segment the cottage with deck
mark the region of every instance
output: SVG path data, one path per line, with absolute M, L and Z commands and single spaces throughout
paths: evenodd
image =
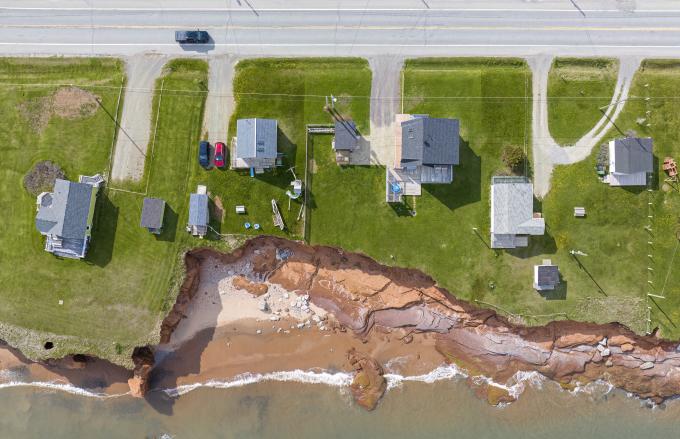
M 90 242 L 97 196 L 100 188 L 104 181 L 103 177 L 98 174 L 94 176 L 80 176 L 79 182 L 56 179 L 52 192 L 43 192 L 37 198 L 37 213 L 35 223 L 39 232 L 46 237 L 45 250 L 57 256 L 75 259 L 81 259 L 85 257 Z
M 165 207 L 166 204 L 164 200 L 157 198 L 144 197 L 141 219 L 141 227 L 143 227 L 153 234 L 161 234 L 162 229 Z
M 432 118 L 427 115 L 411 115 L 399 114 L 397 118 L 397 127 L 395 147 L 395 161 L 393 167 L 388 167 L 386 173 L 386 202 L 401 202 L 404 195 L 421 196 L 421 184 L 447 184 L 453 182 L 453 166 L 459 164 L 459 119 Z
M 336 159 L 336 163 L 339 165 L 346 165 L 350 164 L 352 152 L 358 148 L 359 144 L 359 135 L 354 122 L 350 120 L 339 120 L 335 122 L 334 131 L 334 137 L 332 146 Z
M 491 187 L 491 247 L 510 249 L 528 246 L 528 236 L 532 235 L 539 236 L 544 234 L 545 228 L 545 223 L 540 213 L 533 213 L 533 186 L 526 177 L 502 176 L 493 176 Z
M 277 154 L 277 121 L 270 119 L 261 119 L 254 118 L 250 119 L 239 119 L 237 122 L 237 136 L 234 140 L 236 144 L 232 154 L 231 168 L 235 169 L 251 169 L 257 173 L 261 173 L 276 166 Z
M 186 230 L 194 236 L 202 238 L 207 234 L 208 229 L 209 217 L 207 188 L 203 185 L 199 185 L 196 193 L 190 194 L 189 218 Z
M 554 290 L 560 282 L 560 276 L 558 267 L 552 264 L 550 259 L 542 260 L 542 264 L 534 266 L 534 289 L 541 291 Z
M 634 138 L 630 137 L 626 138 L 613 140 L 609 142 L 609 173 L 605 178 L 605 182 L 613 186 L 646 186 L 648 175 L 653 172 L 653 142 L 651 138 Z

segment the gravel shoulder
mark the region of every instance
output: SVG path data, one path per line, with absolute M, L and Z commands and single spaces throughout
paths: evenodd
M 114 152 L 111 179 L 115 181 L 140 181 L 143 176 L 147 149 L 150 137 L 152 104 L 156 79 L 161 75 L 162 69 L 169 58 L 158 55 L 145 54 L 130 57 L 126 59 L 126 65 L 127 83 L 122 114 Z

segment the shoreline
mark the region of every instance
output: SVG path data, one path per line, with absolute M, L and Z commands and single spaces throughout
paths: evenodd
M 437 286 L 434 280 L 418 270 L 384 266 L 363 255 L 348 253 L 332 247 L 312 246 L 273 237 L 258 237 L 228 255 L 209 249 L 192 250 L 185 257 L 187 273 L 176 302 L 161 326 L 161 345 L 134 348 L 135 371 L 84 355 L 73 355 L 57 360 L 31 362 L 10 346 L 0 350 L 0 368 L 8 372 L 6 382 L 67 383 L 96 394 L 142 396 L 159 411 L 171 411 L 173 391 L 211 385 L 235 386 L 234 380 L 256 381 L 262 378 L 283 381 L 301 377 L 316 382 L 338 382 L 347 387 L 356 403 L 371 411 L 389 387 L 407 380 L 427 381 L 458 376 L 464 378 L 474 393 L 494 406 L 513 402 L 529 380 L 550 380 L 567 390 L 579 390 L 601 382 L 657 404 L 680 395 L 680 344 L 652 336 L 639 336 L 618 323 L 598 324 L 569 321 L 557 321 L 534 327 L 518 325 L 488 309 L 477 308 Z

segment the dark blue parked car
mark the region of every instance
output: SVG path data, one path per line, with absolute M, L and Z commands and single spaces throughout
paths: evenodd
M 199 144 L 199 163 L 203 168 L 208 168 L 210 164 L 210 147 L 209 142 L 205 141 L 201 141 Z

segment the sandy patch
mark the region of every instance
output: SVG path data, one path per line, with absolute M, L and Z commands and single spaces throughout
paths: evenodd
M 308 295 L 287 291 L 278 285 L 248 278 L 251 268 L 249 263 L 241 261 L 233 264 L 224 264 L 212 258 L 202 264 L 198 290 L 187 311 L 186 316 L 173 333 L 170 344 L 176 346 L 192 338 L 205 329 L 220 327 L 248 319 L 261 323 L 261 330 L 272 328 L 276 331 L 281 332 L 314 327 L 322 331 L 326 330 L 327 312 L 310 303 Z M 266 293 L 257 296 L 258 287 L 266 287 Z M 250 283 L 245 285 L 244 279 Z
M 72 120 L 92 117 L 97 111 L 99 97 L 88 91 L 75 87 L 70 86 L 60 88 L 51 95 L 43 97 L 31 99 L 20 104 L 18 108 L 22 116 L 28 121 L 31 128 L 37 132 L 42 132 L 46 127 L 53 115 L 54 116 Z
M 56 91 L 52 98 L 52 108 L 53 114 L 59 117 L 70 119 L 74 119 L 90 117 L 94 115 L 98 108 L 98 97 L 90 92 L 76 87 L 64 87 Z

